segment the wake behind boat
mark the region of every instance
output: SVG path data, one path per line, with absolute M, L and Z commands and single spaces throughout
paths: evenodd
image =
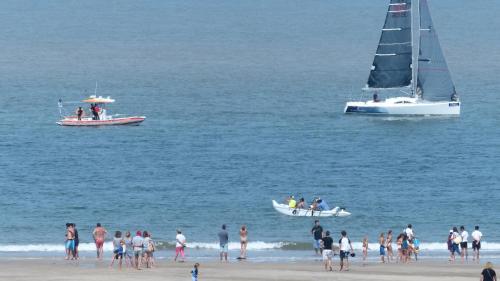
M 439 42 L 430 13 L 427 0 L 391 0 L 388 9 L 385 22 L 369 76 L 367 85 L 364 90 L 373 92 L 373 99 L 368 101 L 347 102 L 343 113 L 395 115 L 446 115 L 459 116 L 461 105 Z M 389 96 L 396 96 L 383 100 L 379 100 L 379 93 Z
M 93 126 L 116 125 L 137 125 L 145 120 L 146 116 L 133 116 L 123 117 L 108 115 L 106 107 L 107 104 L 116 102 L 109 97 L 105 97 L 93 95 L 82 101 L 83 103 L 90 104 L 90 114 L 85 114 L 85 110 L 81 106 L 77 108 L 75 115 L 63 116 L 63 104 L 62 100 L 59 100 L 59 106 L 60 114 L 64 118 L 57 122 L 58 125 L 65 126 Z
M 319 211 L 311 209 L 291 208 L 285 204 L 281 204 L 274 200 L 272 200 L 273 206 L 275 210 L 282 214 L 290 216 L 299 216 L 306 217 L 304 216 L 321 217 L 346 217 L 351 215 L 351 213 L 346 211 L 345 209 L 340 207 L 336 207 L 330 210 Z

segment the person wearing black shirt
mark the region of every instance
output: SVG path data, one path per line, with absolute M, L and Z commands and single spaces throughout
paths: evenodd
M 332 245 L 333 247 L 333 240 L 330 236 L 330 232 L 326 230 L 325 237 L 322 238 L 323 246 L 322 254 L 325 267 L 325 270 L 333 271 L 332 264 L 333 250 Z
M 487 262 L 482 272 L 481 273 L 480 281 L 497 281 L 496 273 L 493 269 L 493 266 L 491 262 Z
M 312 234 L 314 239 L 313 246 L 314 250 L 317 255 L 322 253 L 321 247 L 320 246 L 320 242 L 323 237 L 323 228 L 320 226 L 319 221 L 320 220 L 315 220 L 315 224 L 311 231 L 311 235 Z

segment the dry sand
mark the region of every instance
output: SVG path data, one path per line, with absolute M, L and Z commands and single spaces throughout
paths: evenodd
M 210 280 L 281 280 L 285 281 L 324 280 L 340 280 L 345 281 L 358 280 L 451 280 L 455 281 L 466 280 L 478 280 L 482 267 L 477 264 L 459 264 L 451 265 L 444 262 L 431 262 L 427 261 L 407 265 L 397 264 L 383 264 L 371 263 L 364 266 L 356 263 L 352 264 L 349 272 L 324 272 L 321 262 L 267 263 L 239 262 L 224 263 L 214 262 L 201 262 L 199 281 Z M 1 259 L 0 264 L 0 280 L 10 280 L 14 281 L 29 280 L 87 280 L 91 281 L 104 280 L 117 281 L 136 280 L 191 280 L 190 273 L 193 262 L 179 263 L 174 263 L 170 261 L 159 261 L 157 266 L 152 269 L 137 270 L 125 268 L 121 270 L 107 267 L 107 262 L 98 262 L 91 260 L 84 260 L 77 262 L 72 262 L 56 259 Z

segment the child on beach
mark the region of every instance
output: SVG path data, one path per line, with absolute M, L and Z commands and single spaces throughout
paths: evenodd
M 368 238 L 365 234 L 365 238 L 364 236 L 362 243 L 363 258 L 363 262 L 365 261 L 367 257 L 368 247 Z
M 194 267 L 191 271 L 192 281 L 198 281 L 198 273 L 199 263 L 195 263 L 194 266 Z

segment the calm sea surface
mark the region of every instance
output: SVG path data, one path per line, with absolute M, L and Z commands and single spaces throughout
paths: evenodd
M 332 206 L 345 206 L 353 214 L 350 218 L 322 219 L 323 226 L 336 234 L 345 228 L 356 242 L 367 233 L 374 242 L 377 234 L 390 228 L 398 232 L 410 222 L 423 243 L 444 242 L 452 225 L 481 226 L 486 242 L 500 242 L 499 204 L 500 196 L 500 144 L 498 83 L 500 70 L 499 1 L 432 0 L 429 5 L 463 106 L 461 118 L 393 118 L 345 116 L 341 113 L 346 100 L 361 98 L 387 8 L 387 0 L 292 1 L 46 1 L 1 1 L 0 5 L 0 250 L 17 245 L 36 244 L 59 245 L 64 239 L 64 224 L 71 220 L 78 225 L 82 242 L 91 242 L 90 230 L 99 221 L 111 231 L 148 229 L 161 241 L 173 241 L 175 228 L 182 228 L 190 242 L 215 243 L 220 225 L 226 223 L 235 242 L 239 225 L 248 224 L 251 240 L 272 243 L 284 241 L 309 242 L 312 219 L 285 217 L 272 210 L 271 199 L 282 200 L 288 193 L 306 197 L 321 196 Z M 79 101 L 93 92 L 97 80 L 99 94 L 117 99 L 110 109 L 113 113 L 146 115 L 148 119 L 138 127 L 66 128 L 54 124 L 60 118 L 56 100 Z M 70 104 L 66 109 L 72 113 L 77 104 Z

